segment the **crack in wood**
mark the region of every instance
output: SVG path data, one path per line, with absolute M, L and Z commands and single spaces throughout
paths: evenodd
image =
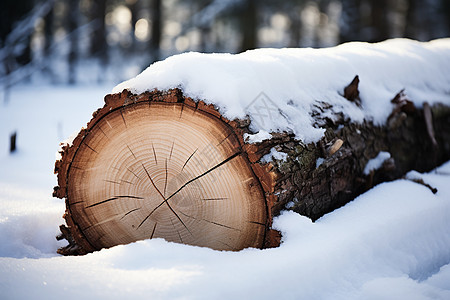
M 127 167 L 127 170 L 131 173 L 137 178 L 140 180 L 142 179 L 131 170 Z
M 263 226 L 264 226 L 265 228 L 266 224 L 260 222 L 252 221 L 247 221 L 250 223 Z
M 183 243 L 184 243 L 182 238 L 180 232 L 176 229 L 174 224 L 172 218 L 170 218 L 171 223 L 173 227 L 177 233 L 182 244 Z
M 179 119 L 181 119 L 184 108 L 185 105 L 181 105 L 181 107 Z
M 126 183 L 132 185 L 134 185 L 134 183 L 132 183 L 132 182 L 121 179 L 120 182 L 115 181 L 111 180 L 109 180 L 105 179 L 104 181 L 109 183 L 121 185 L 122 183 Z
M 99 125 L 98 127 L 99 129 L 108 140 L 110 139 Z
M 104 181 L 110 183 L 114 184 L 118 184 L 121 185 L 122 183 L 111 180 L 104 179 Z
M 197 221 L 204 221 L 208 223 L 216 225 L 222 227 L 227 228 L 232 230 L 241 231 L 240 229 L 232 227 L 227 225 L 212 221 L 205 219 L 199 219 L 195 217 L 188 215 L 185 213 L 181 211 L 180 212 L 180 213 L 189 218 L 193 219 Z
M 165 182 L 163 195 L 165 198 L 167 186 L 168 177 L 168 174 L 167 159 L 165 161 Z
M 151 211 L 141 222 L 137 227 L 136 230 L 138 230 L 146 221 L 159 207 L 163 205 L 165 201 L 162 202 Z
M 172 156 L 174 145 L 174 140 L 171 147 L 169 158 L 169 162 Z
M 77 201 L 75 202 L 69 204 L 72 205 L 83 203 L 86 201 L 82 200 L 79 200 L 81 201 Z
M 128 184 L 133 185 L 135 184 L 131 182 L 126 180 L 121 179 L 121 182 L 127 183 Z
M 185 187 L 189 184 L 198 179 L 206 175 L 212 171 L 218 168 L 231 160 L 236 157 L 240 155 L 242 152 L 239 151 L 229 157 L 220 163 L 211 168 L 203 173 L 190 180 L 184 184 L 170 196 L 165 200 L 167 201 L 177 194 L 179 192 Z
M 127 143 L 126 145 L 127 147 L 135 159 L 137 159 L 137 158 L 134 153 L 131 149 Z
M 156 230 L 157 223 L 156 221 L 152 231 L 150 238 L 151 239 L 152 239 Z
M 99 153 L 85 142 L 83 140 L 83 144 L 87 147 L 94 152 L 98 154 Z
M 188 158 L 184 164 L 181 170 L 181 172 L 183 171 L 185 166 L 186 166 L 189 161 L 194 155 L 198 150 L 198 147 Z
M 153 186 L 159 194 L 164 200 L 164 201 L 166 200 L 164 196 L 161 192 L 157 187 L 154 182 L 149 173 L 143 164 L 141 163 L 142 166 L 146 174 Z
M 120 109 L 120 114 L 124 123 L 125 127 L 126 129 L 127 127 L 127 125 L 125 119 L 123 115 L 123 109 Z
M 209 201 L 213 201 L 224 200 L 230 199 L 227 197 L 219 197 L 217 198 L 203 198 L 199 200 Z
M 219 226 L 230 229 L 238 231 L 242 231 L 240 229 L 225 225 L 226 224 L 223 224 L 212 221 L 204 219 L 202 219 L 203 221 Z
M 154 145 L 152 142 L 152 146 L 155 162 L 156 166 L 157 164 L 157 158 L 154 146 Z
M 138 207 L 140 208 L 136 208 L 131 210 L 123 215 L 120 219 L 120 220 L 124 219 L 127 215 L 131 214 L 131 213 L 141 209 L 143 207 Z
M 89 208 L 102 204 L 112 201 L 121 199 L 125 198 L 136 199 L 140 200 L 144 199 L 144 198 L 136 196 L 132 196 L 127 195 L 123 196 L 114 196 L 111 198 L 98 202 L 97 203 L 86 206 L 85 208 Z
M 229 137 L 233 135 L 233 132 L 230 131 L 228 134 L 217 146 L 219 146 L 229 138 Z
M 176 213 L 170 205 L 166 199 L 165 201 L 164 201 L 172 212 L 177 218 L 180 222 L 191 235 L 192 235 L 191 231 L 189 229 L 185 224 L 178 214 Z

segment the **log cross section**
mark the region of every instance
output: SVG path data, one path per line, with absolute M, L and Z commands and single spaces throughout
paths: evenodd
M 268 199 L 273 192 L 274 178 L 266 178 L 270 172 L 261 171 L 264 166 L 250 162 L 247 151 L 243 150 L 242 134 L 234 123 L 222 118 L 214 108 L 181 96 L 177 89 L 164 94 L 148 93 L 138 96 L 125 92 L 105 97 L 106 106 L 95 113 L 87 128 L 82 130 L 71 146 L 64 147 L 61 160 L 55 163 L 59 186 L 55 188 L 55 196 L 66 199 L 66 211 L 65 218 L 76 243 L 75 255 L 149 238 L 163 238 L 169 241 L 212 248 L 219 250 L 239 250 L 249 247 L 263 247 L 266 239 L 266 232 L 270 226 Z M 67 250 L 61 249 L 62 254 L 74 254 Z M 260 179 L 258 174 L 266 174 Z

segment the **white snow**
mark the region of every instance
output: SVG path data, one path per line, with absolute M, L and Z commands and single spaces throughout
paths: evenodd
M 173 56 L 153 64 L 135 78 L 122 83 L 114 88 L 112 92 L 119 92 L 126 88 L 136 93 L 156 89 L 165 90 L 177 87 L 182 89 L 187 96 L 217 105 L 222 114 L 230 119 L 243 118 L 247 113 L 251 116 L 254 133 L 263 130 L 267 132 L 291 131 L 301 140 L 307 143 L 319 140 L 325 130 L 312 126 L 311 111 L 322 101 L 332 104 L 334 112 L 342 112 L 353 121 L 373 120 L 377 124 L 384 124 L 393 107 L 390 100 L 404 88 L 409 99 L 419 107 L 426 101 L 430 103 L 442 102 L 450 105 L 450 39 L 442 39 L 424 43 L 403 39 L 394 39 L 383 42 L 372 44 L 357 42 L 348 43 L 333 48 L 315 49 L 257 49 L 234 55 L 230 54 L 204 54 L 192 52 Z M 342 96 L 344 88 L 351 82 L 355 75 L 359 75 L 360 80 L 359 89 L 362 102 L 362 110 Z M 322 115 L 330 116 L 331 111 L 327 110 Z
M 377 170 L 382 166 L 384 162 L 390 158 L 391 158 L 391 154 L 389 153 L 390 152 L 380 151 L 376 157 L 372 159 L 369 160 L 366 165 L 363 172 L 365 175 L 369 175 L 371 171 Z

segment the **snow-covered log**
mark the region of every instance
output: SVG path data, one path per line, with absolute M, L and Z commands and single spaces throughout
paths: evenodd
M 53 195 L 66 200 L 66 220 L 68 227 L 63 226 L 61 238 L 69 239 L 69 245 L 58 251 L 63 254 L 81 254 L 142 239 L 160 237 L 172 241 L 224 250 L 238 250 L 248 247 L 273 247 L 279 244 L 279 235 L 271 229 L 272 218 L 283 209 L 291 209 L 314 220 L 348 202 L 377 183 L 401 177 L 409 170 L 426 171 L 450 159 L 450 40 L 421 43 L 405 40 L 395 40 L 377 44 L 352 43 L 329 49 L 271 49 L 250 51 L 236 55 L 190 53 L 172 57 L 151 66 L 139 76 L 116 87 L 112 94 L 105 97 L 105 106 L 94 113 L 92 119 L 71 144 L 63 146 L 62 157 L 55 165 L 59 183 Z

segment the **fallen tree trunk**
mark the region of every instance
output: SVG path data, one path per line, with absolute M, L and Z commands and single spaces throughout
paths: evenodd
M 291 209 L 314 220 L 348 202 L 378 183 L 401 177 L 409 170 L 428 171 L 450 158 L 450 107 L 436 105 L 432 107 L 425 104 L 423 109 L 417 109 L 400 92 L 393 100 L 395 107 L 385 126 L 376 126 L 369 122 L 356 124 L 342 118 L 316 118 L 317 124 L 327 129 L 319 143 L 304 144 L 289 133 L 272 133 L 270 138 L 257 143 L 246 143 L 245 137 L 250 131 L 250 120 L 226 120 L 214 106 L 184 96 L 179 89 L 164 92 L 154 91 L 136 95 L 126 90 L 121 93 L 105 96 L 105 106 L 93 114 L 93 118 L 74 140 L 71 146 L 63 146 L 62 159 L 56 162 L 55 171 L 58 175 L 58 183 L 53 196 L 65 198 L 67 210 L 64 216 L 68 227 L 63 226 L 60 238 L 67 238 L 69 245 L 57 251 L 62 254 L 82 254 L 143 239 L 161 237 L 165 240 L 225 250 L 238 250 L 248 247 L 266 248 L 279 245 L 280 235 L 271 228 L 273 217 L 283 209 Z M 390 159 L 384 159 L 378 168 L 369 169 L 365 166 L 380 153 L 390 153 Z M 357 101 L 357 79 L 346 88 L 348 101 Z M 261 158 L 275 151 L 286 153 L 285 159 L 275 159 L 265 164 Z M 327 109 L 325 104 L 316 110 Z

